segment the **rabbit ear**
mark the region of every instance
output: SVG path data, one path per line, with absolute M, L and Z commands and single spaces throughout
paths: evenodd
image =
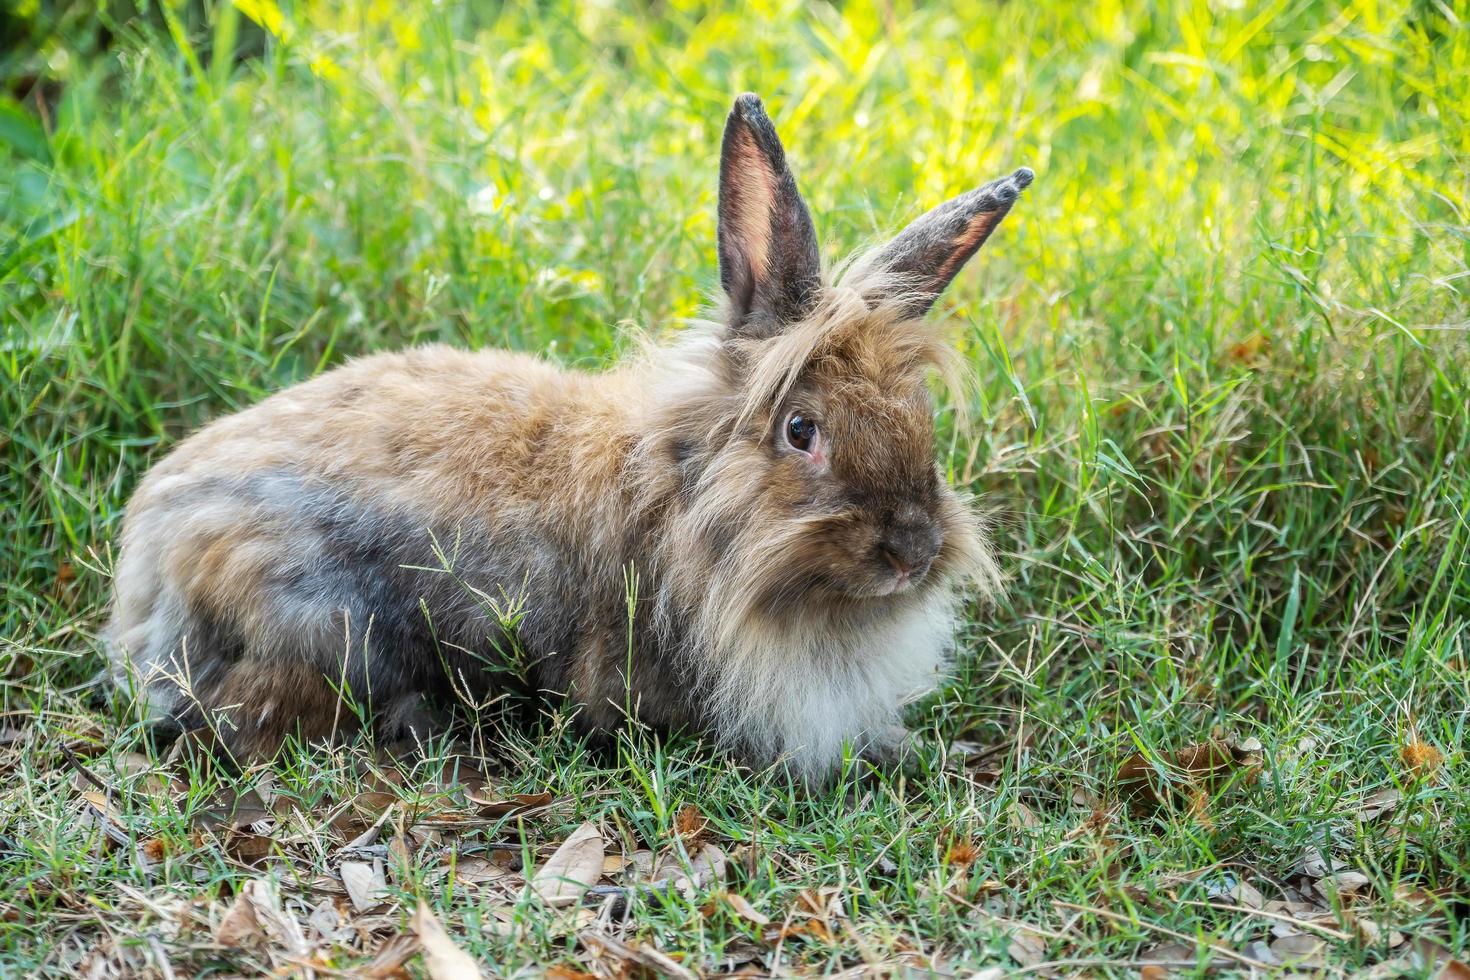
M 786 165 L 783 147 L 759 97 L 748 92 L 738 97 L 728 118 L 722 142 L 718 212 L 718 248 L 721 283 L 731 302 L 731 326 L 734 331 L 756 336 L 768 336 L 801 319 L 811 309 L 821 284 L 820 255 L 811 216 Z
M 930 308 L 960 269 L 979 249 L 1008 212 L 1022 190 L 1032 183 L 1035 174 L 1028 168 L 1020 168 L 1013 173 L 939 205 L 917 219 L 878 253 L 874 263 L 877 269 L 899 276 L 906 302 L 906 314 L 916 317 L 921 316 Z

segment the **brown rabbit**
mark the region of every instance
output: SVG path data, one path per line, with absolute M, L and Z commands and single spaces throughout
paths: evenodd
M 830 284 L 824 280 L 813 224 L 759 98 L 739 96 L 723 133 L 717 239 L 724 314 L 599 375 L 569 371 L 525 354 L 428 347 L 360 359 L 203 428 L 152 469 L 133 496 L 124 526 L 109 644 L 118 684 L 143 691 L 153 712 L 191 728 L 209 724 L 238 758 L 269 756 L 289 733 L 313 740 L 347 730 L 356 717 L 341 703 L 349 694 L 388 738 L 432 732 L 436 706 L 493 693 L 503 674 L 493 667 L 513 643 L 537 688 L 570 699 L 586 732 L 616 727 L 627 709 L 656 727 L 704 732 L 756 765 L 783 759 L 798 775 L 820 782 L 841 759 L 845 742 L 870 753 L 892 748 L 903 702 L 934 687 L 951 645 L 961 591 L 993 589 L 997 573 L 976 517 L 935 466 L 929 375 L 955 355 L 920 318 L 1005 216 L 1033 174 L 1025 168 L 938 206 Z M 505 597 L 520 609 L 511 619 L 487 614 L 484 596 Z M 628 580 L 639 583 L 630 622 Z

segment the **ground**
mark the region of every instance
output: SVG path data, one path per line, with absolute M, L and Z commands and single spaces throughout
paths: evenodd
M 821 5 L 782 0 L 721 12 L 694 3 L 308 6 L 238 3 L 109 9 L 105 34 L 88 4 L 16 7 L 0 67 L 0 407 L 0 591 L 0 973 L 182 976 L 257 972 L 458 976 L 465 950 L 487 974 L 896 973 L 1310 972 L 1464 976 L 1446 958 L 1470 944 L 1470 522 L 1470 35 L 1464 2 L 1270 3 Z M 907 774 L 850 771 L 816 794 L 740 769 L 695 743 L 629 730 L 613 755 L 589 755 L 557 711 L 407 760 L 372 746 L 290 751 L 274 765 L 234 776 L 143 734 L 99 695 L 99 640 L 119 518 L 140 473 L 194 426 L 359 353 L 428 341 L 515 347 L 595 370 L 627 345 L 632 328 L 677 329 L 715 288 L 713 203 L 718 130 L 734 93 L 765 96 L 834 260 L 947 197 L 1024 164 L 1038 179 L 944 305 L 975 380 L 965 427 L 945 407 L 940 448 L 952 481 L 986 500 L 1009 581 L 1003 601 L 970 611 L 952 684 L 912 710 L 920 763 Z M 548 897 L 546 863 L 603 881 L 581 902 Z

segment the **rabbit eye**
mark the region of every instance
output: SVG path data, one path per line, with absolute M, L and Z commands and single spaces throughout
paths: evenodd
M 785 432 L 787 441 L 793 448 L 805 452 L 810 452 L 818 437 L 818 427 L 814 421 L 798 413 L 793 413 L 788 419 Z

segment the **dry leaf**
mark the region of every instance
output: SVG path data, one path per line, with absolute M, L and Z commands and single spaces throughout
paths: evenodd
M 1023 927 L 1015 930 L 1010 934 L 1007 949 L 1008 954 L 1019 965 L 1025 967 L 1035 966 L 1045 960 L 1047 952 L 1047 944 L 1045 938 L 1033 931 Z
M 1260 765 L 1260 752 L 1247 749 L 1244 745 L 1260 745 L 1252 740 L 1241 745 L 1225 739 L 1212 739 L 1207 742 L 1191 746 L 1160 756 L 1157 761 L 1190 790 L 1189 797 L 1196 796 L 1201 789 L 1216 792 L 1238 773 L 1243 773 L 1248 779 Z M 1170 782 L 1161 780 L 1155 764 L 1143 753 L 1137 753 L 1126 760 L 1120 768 L 1117 779 L 1121 789 L 1143 800 L 1159 803 L 1171 796 Z
M 418 937 L 423 955 L 424 967 L 431 980 L 481 980 L 482 975 L 473 958 L 453 943 L 439 920 L 427 905 L 420 901 L 411 926 Z
M 1365 875 L 1351 870 L 1338 872 L 1322 879 L 1317 885 L 1317 889 L 1326 897 L 1329 893 L 1328 888 L 1335 890 L 1340 896 L 1350 896 L 1357 893 L 1370 883 L 1370 879 Z
M 1401 792 L 1395 788 L 1388 788 L 1371 794 L 1363 799 L 1359 804 L 1357 815 L 1359 820 L 1366 822 L 1376 818 L 1395 809 L 1401 800 Z
M 696 980 L 697 975 L 663 952 L 651 946 L 618 939 L 613 936 L 598 932 L 584 931 L 577 936 L 584 946 L 619 961 L 620 965 L 641 967 L 646 971 L 680 980 Z M 619 975 L 631 974 L 635 971 L 622 970 Z
M 1447 961 L 1437 975 L 1436 980 L 1470 980 L 1470 966 L 1456 958 Z
M 342 861 L 340 868 L 342 882 L 355 909 L 360 913 L 368 912 L 383 903 L 390 896 L 381 859 L 375 859 L 371 865 L 363 862 L 351 861 Z
M 226 853 L 243 863 L 250 864 L 257 862 L 270 855 L 276 845 L 273 839 L 268 836 L 247 832 L 227 831 L 223 844 Z
M 501 799 L 486 798 L 473 792 L 466 792 L 466 798 L 477 807 L 481 817 L 498 818 L 524 810 L 548 806 L 553 800 L 552 794 L 548 792 L 533 794 L 520 794 Z
M 270 818 L 272 814 L 256 790 L 252 789 L 238 795 L 228 788 L 213 795 L 206 801 L 205 806 L 193 815 L 194 826 L 214 830 L 243 830 L 260 821 Z
M 534 875 L 531 881 L 532 888 L 548 905 L 559 906 L 571 904 L 579 900 L 588 889 L 601 879 L 605 844 L 596 826 L 588 821 L 578 827 Z
M 249 896 L 243 888 L 237 895 L 215 930 L 214 937 L 216 944 L 227 947 L 240 947 L 263 936 L 258 917 Z
M 482 857 L 475 856 L 460 860 L 454 866 L 454 881 L 465 884 L 479 884 L 507 877 L 512 873 L 506 866 Z
M 753 924 L 762 927 L 770 924 L 770 919 L 752 906 L 747 899 L 737 893 L 725 893 L 722 897 L 727 905 L 740 917 Z
M 1248 908 L 1259 910 L 1263 908 L 1265 903 L 1264 897 L 1260 891 L 1248 883 L 1242 881 L 1233 888 L 1229 894 L 1235 904 Z
M 687 871 L 680 874 L 677 866 L 671 866 L 668 874 L 660 873 L 655 879 L 660 880 L 673 879 L 675 889 L 688 896 L 713 883 L 724 879 L 727 865 L 727 859 L 723 851 L 715 845 L 706 843 L 691 860 Z
M 1321 964 L 1321 954 L 1325 947 L 1325 941 L 1315 936 L 1299 933 L 1275 939 L 1269 946 L 1272 954 L 1282 961 L 1299 966 L 1307 966 Z
M 546 980 L 598 980 L 597 975 L 578 970 L 572 967 L 561 965 L 555 965 L 546 969 L 542 975 Z
M 375 953 L 373 959 L 366 967 L 360 968 L 356 975 L 368 980 L 398 980 L 405 975 L 403 968 L 405 964 L 420 947 L 416 936 L 399 934 L 392 936 L 385 940 Z

